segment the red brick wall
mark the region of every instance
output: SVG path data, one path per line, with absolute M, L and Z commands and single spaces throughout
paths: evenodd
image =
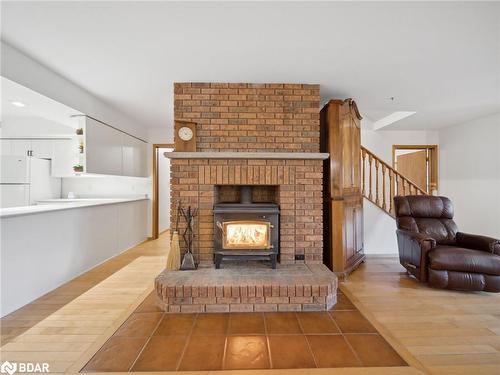
M 202 261 L 212 261 L 213 247 L 213 223 L 214 185 L 228 184 L 233 185 L 279 185 L 278 200 L 281 209 L 280 228 L 280 251 L 282 263 L 295 263 L 295 255 L 304 254 L 306 263 L 320 263 L 322 259 L 322 249 L 323 245 L 322 234 L 322 160 L 253 160 L 235 159 L 231 160 L 203 159 L 171 159 L 171 194 L 172 202 L 180 200 L 185 208 L 189 205 L 200 208 L 196 228 L 197 240 L 195 245 Z M 175 216 L 172 211 L 172 229 L 175 224 Z
M 319 131 L 320 87 L 315 84 L 262 84 L 240 83 L 174 83 L 174 115 L 176 119 L 192 120 L 197 123 L 197 151 L 238 151 L 295 152 L 319 152 Z
M 319 106 L 320 98 L 319 85 L 299 84 L 204 83 L 174 83 L 174 114 L 176 119 L 191 120 L 197 124 L 197 151 L 276 152 L 319 152 Z M 282 263 L 294 263 L 296 255 L 304 255 L 305 263 L 321 263 L 322 256 L 322 160 L 294 160 L 194 159 L 189 160 L 173 159 L 171 165 L 171 193 L 172 203 L 180 199 L 184 207 L 190 206 L 199 208 L 199 215 L 197 219 L 195 248 L 202 261 L 212 261 L 213 247 L 213 207 L 215 195 L 215 185 L 278 185 L 277 202 L 281 208 L 280 227 L 280 257 Z M 175 215 L 172 211 L 172 229 L 174 225 Z

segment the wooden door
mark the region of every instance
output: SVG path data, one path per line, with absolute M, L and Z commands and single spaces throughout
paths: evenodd
M 342 145 L 342 160 L 343 182 L 343 189 L 348 191 L 352 188 L 354 183 L 353 166 L 353 153 L 352 151 L 354 134 L 353 133 L 351 117 L 349 111 L 349 107 L 347 103 L 345 103 L 342 108 L 341 113 L 341 123 Z
M 356 255 L 355 242 L 356 241 L 355 236 L 356 218 L 355 207 L 352 203 L 345 202 L 344 209 L 344 251 L 345 263 L 349 264 L 352 258 Z
M 360 193 L 361 191 L 361 176 L 360 151 L 361 147 L 360 136 L 360 122 L 358 118 L 351 112 L 350 120 L 351 122 L 351 137 L 352 169 L 352 175 L 353 177 L 352 182 L 352 186 L 353 192 Z
M 428 172 L 427 159 L 427 150 L 416 150 L 418 151 L 403 154 L 397 156 L 396 161 L 396 167 L 397 171 L 414 183 L 421 189 L 428 192 L 427 186 L 428 182 L 427 181 Z
M 360 144 L 360 121 L 352 111 L 349 103 L 344 103 L 341 113 L 341 122 L 343 142 L 342 141 L 343 183 L 344 193 L 351 193 L 360 191 L 360 186 L 361 182 L 360 177 L 360 160 L 359 156 Z
M 354 236 L 354 246 L 356 255 L 363 252 L 364 245 L 363 236 L 363 204 L 362 199 L 359 199 L 354 208 L 354 218 L 355 222 L 354 231 L 355 231 Z
M 350 196 L 345 198 L 344 203 L 344 252 L 345 264 L 349 266 L 356 263 L 362 255 L 363 249 L 363 212 L 362 201 L 356 193 Z

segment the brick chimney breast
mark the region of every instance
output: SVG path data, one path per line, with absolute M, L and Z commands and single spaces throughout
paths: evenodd
M 227 152 L 286 153 L 320 153 L 320 86 L 315 84 L 194 83 L 174 83 L 174 119 L 197 122 L 197 152 L 223 153 Z M 195 250 L 203 261 L 211 262 L 213 258 L 214 224 L 213 219 L 214 191 L 216 185 L 269 185 L 278 186 L 277 201 L 280 207 L 280 263 L 322 263 L 323 239 L 322 197 L 323 181 L 323 160 L 319 158 L 284 158 L 200 158 L 171 158 L 171 201 L 181 200 L 183 207 L 189 205 L 200 208 L 196 229 Z M 171 212 L 171 228 L 175 228 L 175 212 Z

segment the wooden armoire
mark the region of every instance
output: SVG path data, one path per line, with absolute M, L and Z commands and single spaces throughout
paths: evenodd
M 365 258 L 363 247 L 363 201 L 361 189 L 360 156 L 360 123 L 361 117 L 355 102 L 351 99 L 344 100 L 330 100 L 321 111 L 321 152 L 328 152 L 331 156 L 324 162 L 324 263 L 334 272 L 342 278 L 346 276 L 358 266 Z

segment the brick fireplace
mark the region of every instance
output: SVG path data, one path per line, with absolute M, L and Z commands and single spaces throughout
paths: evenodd
M 297 262 L 322 263 L 322 158 L 316 155 L 319 151 L 319 85 L 295 84 L 201 83 L 176 83 L 174 87 L 174 114 L 176 119 L 192 120 L 197 123 L 197 151 L 201 154 L 181 158 L 171 154 L 171 201 L 180 200 L 184 206 L 191 205 L 199 208 L 199 214 L 195 247 L 199 250 L 200 262 L 213 261 L 214 241 L 213 209 L 216 193 L 216 186 L 227 185 L 277 185 L 277 203 L 280 207 L 280 262 L 284 264 Z M 254 153 L 243 158 L 230 158 L 226 152 Z M 207 158 L 206 152 L 220 153 Z M 271 152 L 277 154 L 273 157 L 263 156 Z M 297 153 L 295 157 L 289 153 Z
M 276 206 L 279 213 L 278 252 L 279 268 L 263 275 L 261 270 L 246 269 L 236 272 L 230 269 L 187 271 L 179 273 L 163 272 L 155 282 L 161 306 L 167 311 L 177 312 L 202 311 L 230 311 L 323 310 L 332 306 L 336 299 L 336 277 L 322 264 L 323 248 L 323 161 L 329 155 L 319 153 L 320 121 L 319 116 L 320 102 L 319 85 L 303 84 L 199 83 L 176 83 L 174 87 L 174 113 L 175 119 L 196 122 L 196 152 L 174 152 L 165 154 L 171 159 L 171 201 L 198 208 L 198 216 L 195 228 L 195 251 L 202 265 L 211 265 L 221 250 L 216 238 L 218 225 L 214 220 L 214 209 L 221 201 L 236 202 L 240 200 L 241 186 L 251 187 L 253 199 L 262 203 Z M 198 289 L 197 280 L 205 286 L 207 279 L 213 278 L 214 295 L 192 296 L 193 291 Z M 171 227 L 175 226 L 175 213 L 171 212 Z M 185 288 L 172 287 L 184 283 Z M 252 288 L 251 296 L 247 295 L 248 288 Z

